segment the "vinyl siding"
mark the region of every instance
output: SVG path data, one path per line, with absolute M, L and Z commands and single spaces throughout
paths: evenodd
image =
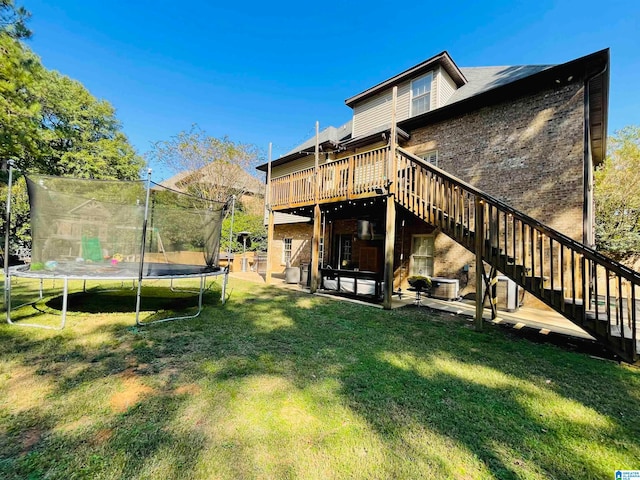
M 371 98 L 360 104 L 354 105 L 354 119 L 353 123 L 354 127 L 353 137 L 357 137 L 373 130 L 378 126 L 383 124 L 389 121 L 391 109 L 392 93 L 390 89 Z
M 383 92 L 355 105 L 353 111 L 353 137 L 356 137 L 379 130 L 384 126 L 390 124 L 391 114 L 392 92 L 392 87 Z M 409 118 L 410 113 L 411 93 L 411 81 L 407 81 L 398 85 L 397 112 L 397 121 L 401 121 Z M 438 104 L 438 92 L 437 71 L 434 71 L 431 87 L 431 109 L 437 108 Z
M 440 68 L 438 74 L 438 82 L 439 87 L 438 92 L 438 106 L 442 106 L 446 104 L 449 99 L 453 94 L 457 88 L 455 83 L 449 76 L 444 69 Z
M 313 153 L 301 159 L 286 163 L 282 165 L 278 166 L 272 168 L 272 178 L 276 178 L 296 172 L 310 168 L 314 168 L 315 164 L 315 156 Z M 320 155 L 319 163 L 320 165 L 326 162 L 324 153 Z

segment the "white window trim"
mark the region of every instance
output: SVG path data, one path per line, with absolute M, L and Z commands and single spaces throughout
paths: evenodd
M 409 257 L 409 272 L 410 276 L 415 275 L 414 270 L 414 255 L 413 251 L 414 239 L 418 237 L 425 238 L 431 238 L 434 242 L 432 259 L 433 257 L 433 271 L 430 276 L 432 276 L 435 272 L 435 260 L 436 256 L 435 247 L 435 234 L 415 234 L 411 236 L 411 249 Z M 429 257 L 426 255 L 419 255 L 422 256 Z
M 282 259 L 282 265 L 286 265 L 287 263 L 286 254 L 287 252 L 286 245 L 288 239 L 290 242 L 290 247 L 291 247 L 289 251 L 290 256 L 289 261 L 291 261 L 293 254 L 293 238 L 286 237 L 288 238 L 283 238 Z
M 414 88 L 413 87 L 414 82 L 415 82 L 429 76 L 431 77 L 431 81 L 429 85 L 429 89 L 428 93 L 430 97 L 429 98 L 429 107 L 427 112 L 432 110 L 431 106 L 432 100 L 431 95 L 433 91 L 433 84 L 435 76 L 435 71 L 431 71 L 412 80 L 410 84 L 410 117 L 414 117 L 413 106 L 413 99 L 421 97 L 427 95 L 427 92 L 417 97 L 414 97 L 413 92 Z M 423 112 L 421 113 L 427 113 Z
M 417 154 L 417 156 L 437 167 L 439 166 L 438 163 L 438 157 L 439 157 L 437 148 L 433 150 L 428 150 Z M 435 161 L 433 161 L 428 157 L 435 157 Z

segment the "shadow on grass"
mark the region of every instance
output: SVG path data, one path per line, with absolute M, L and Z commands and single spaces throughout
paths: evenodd
M 136 299 L 136 291 L 126 289 L 117 291 L 111 291 L 89 290 L 85 292 L 77 292 L 68 295 L 68 312 L 99 313 L 128 313 L 135 309 Z M 173 291 L 168 288 L 146 287 L 142 289 L 141 310 L 146 311 L 171 310 L 179 310 L 198 306 L 198 293 Z M 203 303 L 214 306 L 219 300 L 219 292 L 214 293 L 208 290 L 203 296 Z M 62 310 L 62 296 L 57 296 L 47 301 L 46 306 L 55 310 Z
M 633 370 L 549 346 L 506 338 L 497 328 L 474 333 L 465 320 L 424 311 L 386 311 L 275 289 L 247 286 L 236 290 L 227 304 L 205 308 L 202 318 L 134 330 L 124 328 L 121 322 L 86 327 L 87 334 L 105 339 L 92 345 L 81 343 L 83 332 L 32 332 L 0 327 L 0 345 L 7 360 L 25 366 L 37 365 L 36 374 L 53 386 L 46 396 L 59 405 L 113 378 L 118 380 L 131 374 L 155 387 L 143 402 L 117 415 L 109 415 L 72 435 L 56 430 L 63 414 L 54 408 L 38 405 L 0 418 L 0 473 L 7 478 L 63 478 L 78 470 L 90 478 L 106 477 L 137 478 L 149 476 L 155 462 L 175 464 L 162 471 L 163 478 L 188 478 L 195 470 L 195 459 L 209 441 L 199 429 L 173 431 L 172 427 L 186 397 L 174 394 L 176 385 L 237 380 L 263 375 L 276 375 L 303 389 L 328 380 L 337 382 L 342 403 L 366 422 L 379 437 L 392 457 L 436 467 L 450 477 L 458 476 L 444 454 L 431 452 L 424 443 L 411 441 L 416 430 L 430 431 L 469 452 L 495 478 L 518 478 L 529 475 L 560 478 L 606 478 L 612 474 L 604 460 L 591 456 L 591 442 L 610 442 L 610 451 L 618 451 L 629 463 L 615 468 L 636 468 L 631 461 L 640 457 L 639 373 Z M 594 416 L 591 423 L 557 412 L 554 401 L 573 401 L 576 410 Z M 403 477 L 402 468 L 392 461 L 379 473 L 382 478 Z M 109 297 L 83 309 L 104 312 L 105 304 L 122 302 L 120 296 Z M 260 462 L 248 454 L 237 462 Z M 216 364 L 214 372 L 204 366 L 212 362 Z M 548 407 L 538 411 L 531 405 L 544 405 Z M 38 432 L 25 439 L 25 432 Z

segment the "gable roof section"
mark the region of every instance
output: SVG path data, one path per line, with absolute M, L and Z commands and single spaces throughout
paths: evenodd
M 553 67 L 553 65 L 527 65 L 523 66 L 503 66 L 481 67 L 462 67 L 461 70 L 469 82 L 458 88 L 449 99 L 446 104 L 451 104 L 461 100 L 475 96 L 493 88 L 497 88 L 512 82 L 529 76 L 539 72 Z
M 184 191 L 186 186 L 195 181 L 196 182 L 204 180 L 209 181 L 218 185 L 241 191 L 255 195 L 264 195 L 264 184 L 259 180 L 244 170 L 239 166 L 230 164 L 226 166 L 229 170 L 229 175 L 225 177 L 218 175 L 218 172 L 212 171 L 212 164 L 209 164 L 197 170 L 180 172 L 166 180 L 159 183 L 161 186 L 178 191 Z
M 378 84 L 360 93 L 345 100 L 347 106 L 352 107 L 357 103 L 399 83 L 403 81 L 416 76 L 433 68 L 438 65 L 442 66 L 459 88 L 468 82 L 463 73 L 453 61 L 447 51 L 444 51 L 439 54 L 432 57 L 398 74 L 393 77 Z

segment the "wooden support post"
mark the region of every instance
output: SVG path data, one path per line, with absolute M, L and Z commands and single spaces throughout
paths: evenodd
M 396 164 L 397 131 L 396 122 L 397 86 L 394 86 L 392 95 L 391 116 L 390 143 L 389 156 L 387 169 L 388 175 L 387 183 L 388 193 L 386 199 L 386 227 L 385 244 L 384 277 L 383 308 L 391 310 L 394 285 L 394 258 L 395 236 L 396 210 L 395 202 L 397 169 Z
M 391 309 L 392 301 L 394 277 L 394 257 L 395 235 L 396 211 L 394 196 L 388 195 L 386 199 L 386 226 L 385 245 L 384 278 L 383 307 L 388 310 Z
M 320 122 L 316 121 L 315 128 L 315 145 L 314 168 L 314 176 L 315 180 L 314 185 L 314 203 L 318 206 L 319 198 L 319 188 L 320 184 L 319 179 L 319 123 Z
M 482 293 L 484 273 L 483 258 L 484 230 L 484 205 L 480 199 L 476 195 L 475 202 L 475 257 L 476 266 L 475 270 L 476 280 L 476 291 L 475 296 L 476 300 L 475 327 L 480 332 L 483 328 L 483 297 Z
M 310 293 L 315 293 L 319 287 L 320 280 L 319 269 L 319 247 L 321 231 L 321 212 L 318 201 L 319 199 L 319 122 L 316 120 L 315 129 L 316 133 L 315 138 L 315 151 L 314 174 L 315 181 L 314 190 L 314 201 L 313 230 L 310 273 Z
M 270 142 L 268 152 L 267 180 L 265 200 L 265 205 L 268 215 L 267 247 L 267 258 L 265 280 L 265 284 L 270 284 L 272 280 L 272 264 L 271 257 L 273 245 L 274 233 L 274 213 L 271 207 L 272 196 L 271 187 L 271 181 L 272 173 L 271 169 L 272 151 L 272 142 Z
M 320 282 L 319 261 L 319 247 L 321 231 L 321 212 L 320 207 L 317 203 L 314 207 L 313 226 L 312 248 L 311 259 L 311 263 L 309 275 L 311 275 L 310 280 L 310 293 L 315 293 L 319 287 Z

